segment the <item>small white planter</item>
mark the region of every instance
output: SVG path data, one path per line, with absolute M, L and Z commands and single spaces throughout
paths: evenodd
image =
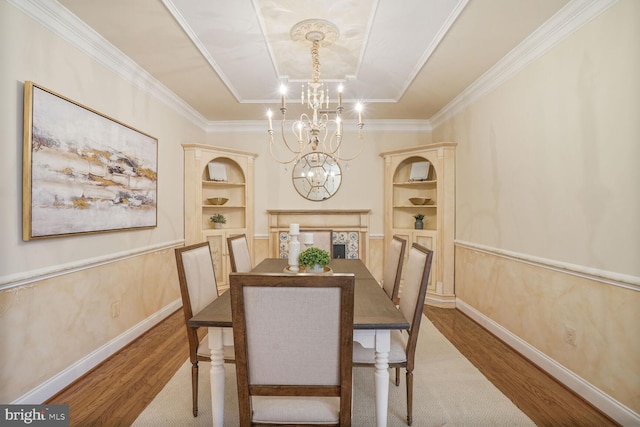
M 312 273 L 323 273 L 324 271 L 324 267 L 320 265 L 317 264 L 312 267 L 307 267 L 307 272 Z

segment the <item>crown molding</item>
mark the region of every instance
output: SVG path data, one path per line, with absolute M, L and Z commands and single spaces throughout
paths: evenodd
M 432 126 L 437 127 L 458 114 L 485 95 L 494 90 L 552 48 L 615 4 L 619 0 L 572 0 L 553 16 L 462 92 L 441 110 L 430 118 Z
M 370 120 L 365 124 L 364 131 L 374 131 L 379 132 L 383 131 L 392 132 L 432 132 L 432 127 L 430 121 L 426 120 Z M 264 120 L 241 120 L 236 121 L 209 121 L 205 129 L 207 133 L 266 133 L 266 128 Z M 344 123 L 347 128 L 351 123 L 355 129 L 356 121 L 345 120 Z
M 56 1 L 36 0 L 6 0 L 12 5 L 50 31 L 78 49 L 142 91 L 149 94 L 191 122 L 204 129 L 208 121 L 195 110 L 126 55 L 110 43 L 85 23 Z

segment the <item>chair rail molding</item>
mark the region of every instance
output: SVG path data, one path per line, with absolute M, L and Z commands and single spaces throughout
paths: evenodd
M 38 281 L 97 267 L 151 253 L 173 248 L 184 244 L 184 239 L 167 242 L 116 253 L 112 253 L 101 257 L 90 258 L 69 263 L 52 266 L 11 275 L 0 276 L 0 292 L 14 288 L 27 285 Z
M 562 262 L 501 249 L 470 242 L 455 240 L 455 245 L 461 247 L 492 255 L 525 263 L 542 268 L 572 275 L 599 282 L 621 287 L 632 290 L 640 291 L 640 277 L 632 276 L 594 268 Z

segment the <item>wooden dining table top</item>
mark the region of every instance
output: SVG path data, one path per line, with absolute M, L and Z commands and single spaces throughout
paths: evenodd
M 353 273 L 355 277 L 354 308 L 354 329 L 409 329 L 409 323 L 392 302 L 362 261 L 358 259 L 332 259 L 329 266 L 334 273 Z M 198 313 L 188 320 L 188 325 L 192 327 L 232 327 L 230 292 L 225 292 Z M 285 269 L 288 265 L 288 259 L 269 258 L 264 260 L 253 269 L 250 273 L 285 273 Z

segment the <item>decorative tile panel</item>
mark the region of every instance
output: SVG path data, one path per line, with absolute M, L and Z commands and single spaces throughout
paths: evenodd
M 359 233 L 355 231 L 344 231 L 342 232 L 332 232 L 332 243 L 334 250 L 334 258 L 343 257 L 339 255 L 344 253 L 344 257 L 348 259 L 359 259 Z M 290 239 L 289 233 L 286 231 L 279 232 L 279 258 L 284 259 L 288 258 L 288 246 Z M 345 247 L 342 251 L 340 247 Z

